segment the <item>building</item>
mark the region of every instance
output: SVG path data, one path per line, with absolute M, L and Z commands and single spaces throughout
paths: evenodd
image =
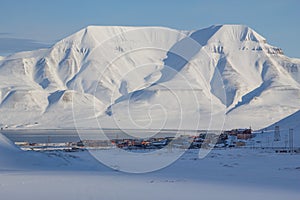
M 231 136 L 236 136 L 238 140 L 239 139 L 246 140 L 251 138 L 253 137 L 252 130 L 251 128 L 247 129 L 234 129 L 230 131 L 227 131 L 223 132 Z

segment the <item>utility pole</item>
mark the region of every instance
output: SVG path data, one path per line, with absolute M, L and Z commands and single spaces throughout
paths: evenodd
M 279 126 L 275 126 L 274 137 L 274 141 L 280 141 L 281 137 L 280 139 L 280 131 Z
M 285 135 L 285 142 L 284 140 L 285 145 L 285 149 L 287 149 L 288 141 L 288 135 Z
M 292 154 L 294 150 L 293 139 L 293 130 L 291 127 L 289 130 L 289 145 L 290 151 Z

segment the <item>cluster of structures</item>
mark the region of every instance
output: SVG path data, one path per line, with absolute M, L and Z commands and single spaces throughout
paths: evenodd
M 178 137 L 161 137 L 155 138 L 155 137 L 144 139 L 137 138 L 127 139 L 96 140 L 82 140 L 78 142 L 58 143 L 45 143 L 41 144 L 37 143 L 22 143 L 18 144 L 24 149 L 39 150 L 55 150 L 53 149 L 72 151 L 82 149 L 98 149 L 119 148 L 127 150 L 144 149 L 160 149 L 165 147 L 172 148 L 181 148 L 185 149 L 189 148 L 193 149 L 204 148 L 215 148 L 236 147 L 245 146 L 246 142 L 245 140 L 249 139 L 253 137 L 252 130 L 250 129 L 233 129 L 235 130 L 225 131 L 221 132 L 221 134 L 216 131 L 200 131 L 195 135 L 182 135 Z
M 228 131 L 224 131 L 224 133 L 225 135 L 234 136 L 236 137 L 236 139 L 244 140 L 251 139 L 254 135 L 252 134 L 252 130 L 250 129 L 235 129 Z
M 164 147 L 168 145 L 169 146 L 177 148 L 191 148 L 195 149 L 199 148 L 224 147 L 230 147 L 243 146 L 246 144 L 245 140 L 251 139 L 254 135 L 251 129 L 235 129 L 228 131 L 224 131 L 220 134 L 215 131 L 208 132 L 206 131 L 199 131 L 196 136 L 192 135 L 182 135 L 178 137 L 170 137 L 156 138 L 140 139 L 136 138 L 132 139 L 123 139 L 101 140 L 86 140 L 78 142 L 75 146 L 92 148 L 103 147 L 101 148 L 112 147 L 116 147 L 124 149 L 159 149 Z

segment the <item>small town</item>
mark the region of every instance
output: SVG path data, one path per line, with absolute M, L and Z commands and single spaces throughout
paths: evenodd
M 255 135 L 251 129 L 232 129 L 234 130 L 220 132 L 221 134 L 211 131 L 209 132 L 205 131 L 201 131 L 197 132 L 197 135 L 181 135 L 177 137 L 153 137 L 145 139 L 135 138 L 124 139 L 98 140 L 81 140 L 77 142 L 53 143 L 49 140 L 48 142 L 42 143 L 32 143 L 24 141 L 22 142 L 16 142 L 16 144 L 25 150 L 33 150 L 37 151 L 54 150 L 75 151 L 85 149 L 97 149 L 118 148 L 126 150 L 152 149 L 153 150 L 157 149 L 161 149 L 167 146 L 171 146 L 171 148 L 193 149 L 206 148 L 226 148 L 241 147 L 246 145 L 246 141 L 254 137 Z

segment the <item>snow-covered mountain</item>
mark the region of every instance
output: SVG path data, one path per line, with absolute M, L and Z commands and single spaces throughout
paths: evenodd
M 300 109 L 300 60 L 286 57 L 281 49 L 267 44 L 266 39 L 250 28 L 242 25 L 218 25 L 194 31 L 181 31 L 160 27 L 114 27 L 90 26 L 60 41 L 48 49 L 17 53 L 0 59 L 0 125 L 14 127 L 60 128 L 73 127 L 87 128 L 106 127 L 137 128 L 152 128 L 217 129 L 222 128 L 225 119 L 224 128 L 251 127 L 256 129 L 263 128 L 292 114 Z

